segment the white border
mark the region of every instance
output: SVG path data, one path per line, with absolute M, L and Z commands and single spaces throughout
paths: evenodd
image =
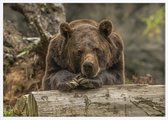
M 0 61 L 1 59 L 0 64 L 0 118 L 2 116 L 3 110 L 3 6 L 4 5 L 0 4 L 0 27 L 1 25 L 0 30 L 0 34 L 1 32 L 0 37 L 0 43 L 1 41 L 0 48 Z
M 165 106 L 166 113 L 165 111 L 165 115 L 168 119 L 168 94 L 167 96 L 168 90 L 168 80 L 167 82 L 168 78 L 168 63 L 167 65 L 168 57 L 168 47 L 167 49 L 168 45 L 168 40 L 167 42 L 168 38 L 167 39 L 168 31 L 168 24 L 167 26 L 168 20 L 168 1 L 165 5 L 165 89 L 166 87 L 165 92 L 165 104 L 166 108 Z
M 165 0 L 29 0 L 25 1 L 21 0 L 3 0 L 4 3 L 55 3 L 53 2 L 58 3 L 164 3 L 167 1 Z
M 168 13 L 167 15 L 168 10 L 167 1 L 165 0 L 92 0 L 94 1 L 88 0 L 29 0 L 25 1 L 21 0 L 2 0 L 4 1 L 0 1 L 0 27 L 1 25 L 0 32 L 0 42 L 1 40 L 0 49 L 0 60 L 1 58 L 0 67 L 0 89 L 0 120 L 21 120 L 25 119 L 26 120 L 34 119 L 35 120 L 43 119 L 48 120 L 54 119 L 65 120 L 65 119 L 72 120 L 84 120 L 97 119 L 116 120 L 155 120 L 167 120 L 168 118 L 168 105 L 167 103 L 168 95 L 166 95 L 166 94 L 168 90 L 168 81 L 167 83 L 168 77 L 168 72 L 167 74 L 168 66 L 167 62 L 168 58 L 168 44 L 167 39 L 168 31 L 167 27 L 168 19 Z M 166 102 L 165 107 L 166 105 L 166 109 L 165 116 L 167 117 L 30 117 L 3 117 L 3 3 L 165 3 L 166 12 L 165 25 L 166 29 L 165 38 L 165 81 L 166 91 L 165 95 Z

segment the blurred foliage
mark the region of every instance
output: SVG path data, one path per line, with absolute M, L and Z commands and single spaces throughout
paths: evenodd
M 27 55 L 28 55 L 35 45 L 33 44 L 31 44 L 21 50 L 16 56 L 17 58 L 24 57 Z
M 13 116 L 14 115 L 13 110 L 11 107 L 7 110 L 7 106 L 4 106 L 3 112 L 3 116 L 8 117 Z
M 153 37 L 155 34 L 158 35 L 162 32 L 161 31 L 160 27 L 163 25 L 164 25 L 165 21 L 164 20 L 165 13 L 163 8 L 161 8 L 158 10 L 153 14 L 146 18 L 143 18 L 142 20 L 146 25 L 146 29 L 144 31 L 144 35 L 147 35 L 149 37 Z

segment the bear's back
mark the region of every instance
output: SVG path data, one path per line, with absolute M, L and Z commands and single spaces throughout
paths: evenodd
M 92 26 L 97 27 L 98 25 L 98 23 L 96 21 L 87 19 L 81 19 L 79 20 L 75 20 L 69 23 L 70 27 L 70 28 L 74 29 L 84 25 Z

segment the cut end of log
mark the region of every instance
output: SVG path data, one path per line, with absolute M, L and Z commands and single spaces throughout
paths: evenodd
M 29 94 L 24 96 L 23 96 L 19 99 L 14 107 L 14 113 L 19 116 L 38 116 L 38 108 L 37 103 L 35 99 L 33 94 Z

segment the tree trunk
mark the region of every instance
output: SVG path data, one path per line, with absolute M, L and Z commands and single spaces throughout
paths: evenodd
M 165 85 L 142 85 L 128 84 L 126 85 L 122 85 L 104 86 L 103 88 L 88 90 L 76 90 L 69 92 L 61 92 L 57 90 L 47 91 L 35 91 L 28 95 L 22 96 L 17 102 L 14 108 L 15 115 L 26 116 L 165 116 Z
M 64 8 L 62 4 L 47 3 L 41 4 L 26 4 L 20 3 L 12 6 L 13 9 L 23 14 L 24 15 L 26 20 L 27 20 L 32 31 L 31 33 L 31 37 L 37 34 L 38 31 L 40 37 L 40 41 L 38 45 L 35 50 L 35 51 L 39 57 L 39 63 L 40 61 L 42 66 L 44 66 L 45 63 L 45 58 L 47 53 L 48 47 L 50 40 L 54 34 L 58 33 L 60 23 L 65 22 L 65 12 Z M 42 67 L 44 68 L 46 67 Z

